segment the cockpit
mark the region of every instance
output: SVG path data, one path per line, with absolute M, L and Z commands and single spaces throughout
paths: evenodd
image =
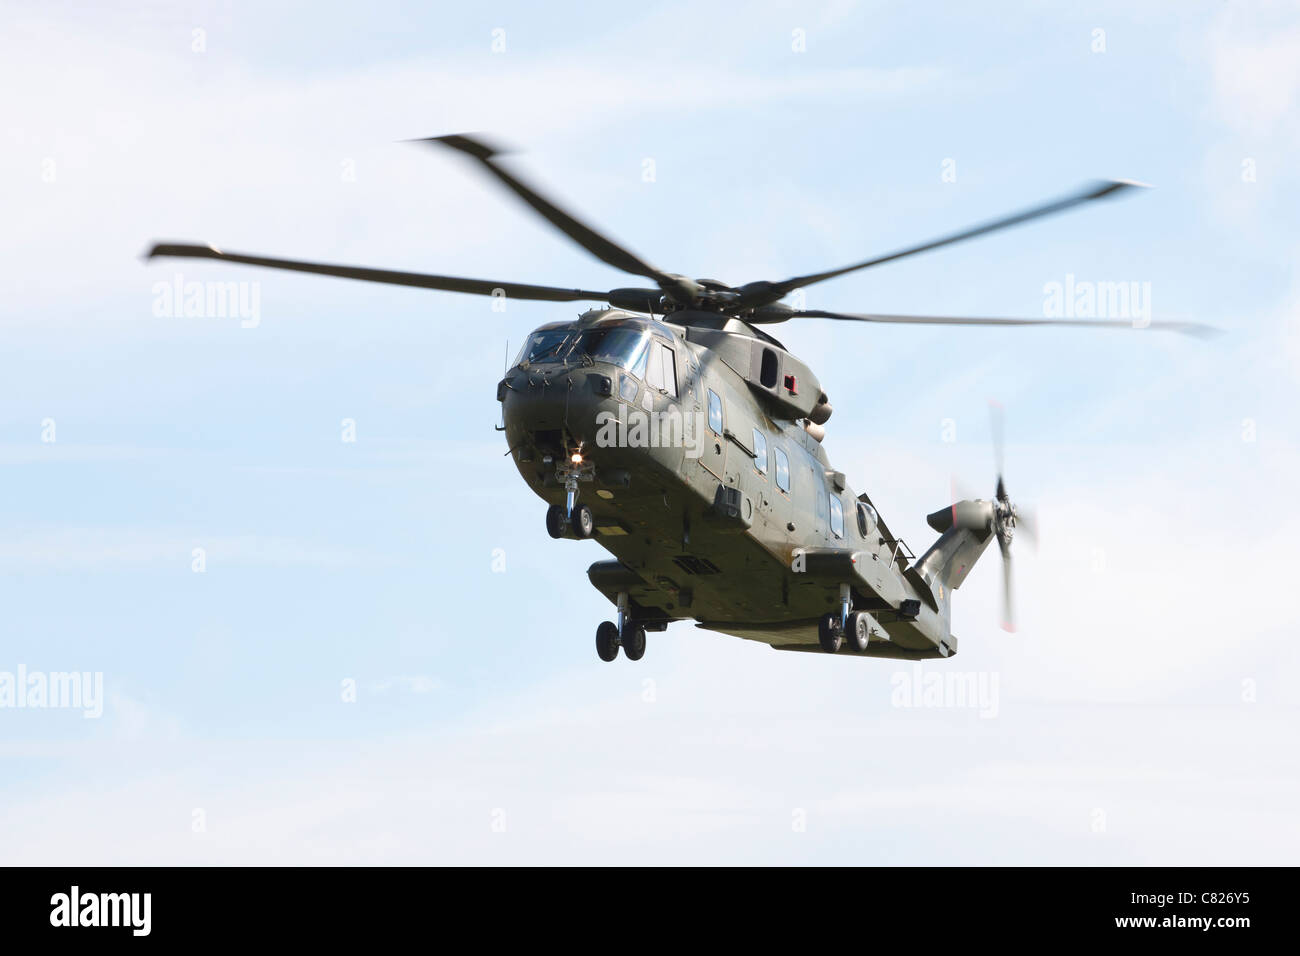
M 518 355 L 515 365 L 570 364 L 610 363 L 641 377 L 645 374 L 651 334 L 656 331 L 647 321 L 634 319 L 614 322 L 605 322 L 585 327 L 570 324 L 539 329 L 531 334 Z

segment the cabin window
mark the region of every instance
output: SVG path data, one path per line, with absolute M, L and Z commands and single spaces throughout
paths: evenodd
M 842 504 L 838 496 L 832 495 L 829 500 L 830 508 L 830 527 L 832 532 L 835 537 L 840 538 L 844 538 L 844 517 Z
M 723 412 L 722 399 L 710 388 L 707 392 L 708 412 L 708 428 L 720 437 L 723 431 Z
M 787 455 L 780 447 L 774 448 L 776 485 L 782 491 L 789 493 L 790 489 L 790 480 L 789 461 Z
M 767 445 L 765 436 L 757 427 L 753 431 L 754 467 L 761 473 L 767 475 L 768 467 Z
M 620 386 L 620 397 L 629 404 L 634 403 L 639 389 L 636 379 L 629 374 L 624 374 Z
M 859 530 L 865 540 L 879 521 L 873 508 L 865 502 L 859 501 L 857 509 L 857 518 Z

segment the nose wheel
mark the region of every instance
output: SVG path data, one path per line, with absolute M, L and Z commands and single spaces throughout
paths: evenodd
M 594 532 L 594 517 L 589 507 L 584 504 L 577 504 L 572 512 L 567 512 L 563 505 L 553 505 L 548 508 L 546 516 L 546 526 L 548 534 L 553 538 L 573 537 L 580 539 L 590 538 Z
M 547 532 L 552 538 L 572 537 L 580 539 L 590 538 L 594 532 L 594 517 L 589 506 L 578 502 L 578 491 L 579 481 L 593 481 L 594 471 L 591 465 L 573 461 L 557 466 L 557 476 L 564 481 L 566 499 L 564 505 L 553 505 L 548 508 L 546 519 Z M 575 460 L 581 456 L 575 455 Z
M 825 652 L 835 654 L 842 646 L 844 639 L 844 631 L 841 625 L 838 612 L 830 612 L 820 618 L 818 624 L 818 636 L 820 645 Z

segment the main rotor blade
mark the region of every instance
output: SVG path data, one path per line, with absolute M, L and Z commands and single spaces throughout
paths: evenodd
M 839 313 L 820 310 L 803 310 L 790 313 L 789 318 L 823 318 L 837 320 L 882 323 L 964 326 L 1047 326 L 1064 327 L 1144 329 L 1175 332 L 1204 338 L 1217 334 L 1221 331 L 1216 327 L 1194 322 L 1167 320 L 1154 320 L 1142 325 L 1136 325 L 1132 320 L 1110 319 L 1055 319 L 935 316 L 917 315 Z
M 493 160 L 500 152 L 484 142 L 467 135 L 450 135 L 421 139 L 413 142 L 434 143 L 457 150 L 471 157 L 548 221 L 593 255 L 618 269 L 655 280 L 665 291 L 678 287 L 675 279 L 647 263 L 633 253 L 591 228 L 504 169 Z
M 774 302 L 796 289 L 832 278 L 987 234 L 1036 219 L 1062 212 L 1079 205 L 1115 195 L 1125 190 L 1143 185 L 1130 181 L 1098 181 L 1064 197 L 930 241 L 838 269 L 796 277 L 779 282 L 757 282 L 741 287 L 741 306 L 749 307 Z
M 149 260 L 159 257 L 200 258 L 365 281 L 484 295 L 500 294 L 508 298 L 562 302 L 575 301 L 607 301 L 610 293 L 577 289 L 569 290 L 554 287 L 517 283 L 302 261 L 223 252 L 209 245 L 178 243 L 157 243 L 149 250 L 145 258 Z

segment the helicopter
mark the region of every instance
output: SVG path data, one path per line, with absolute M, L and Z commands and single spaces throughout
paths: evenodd
M 662 632 L 674 621 L 694 620 L 698 627 L 788 650 L 910 660 L 952 657 L 958 649 L 951 625 L 951 596 L 995 539 L 1003 564 L 1003 627 L 1013 630 L 1011 544 L 1018 527 L 1031 533 L 1033 524 L 1010 499 L 1002 473 L 1002 413 L 993 413 L 997 484 L 990 498 L 963 498 L 926 516 L 938 537 L 919 558 L 888 526 L 865 492 L 855 494 L 843 472 L 833 469 L 822 444 L 833 405 L 811 368 L 766 331 L 765 326 L 801 319 L 927 325 L 1143 328 L 1202 336 L 1215 330 L 1194 322 L 975 317 L 850 313 L 795 308 L 781 300 L 806 286 L 954 244 L 1129 192 L 1142 185 L 1128 180 L 1099 181 L 1048 202 L 919 244 L 828 271 L 738 285 L 662 271 L 566 211 L 506 168 L 500 150 L 475 135 L 449 135 L 413 141 L 458 152 L 476 164 L 574 242 L 603 262 L 654 284 L 598 291 L 390 270 L 249 255 L 197 243 L 156 242 L 144 258 L 196 258 L 382 283 L 525 300 L 602 303 L 572 320 L 551 322 L 533 331 L 497 386 L 507 450 L 525 483 L 547 504 L 545 527 L 553 538 L 597 541 L 613 558 L 592 563 L 587 578 L 615 607 L 615 620 L 600 622 L 594 639 L 600 660 L 643 658 L 649 632 Z

